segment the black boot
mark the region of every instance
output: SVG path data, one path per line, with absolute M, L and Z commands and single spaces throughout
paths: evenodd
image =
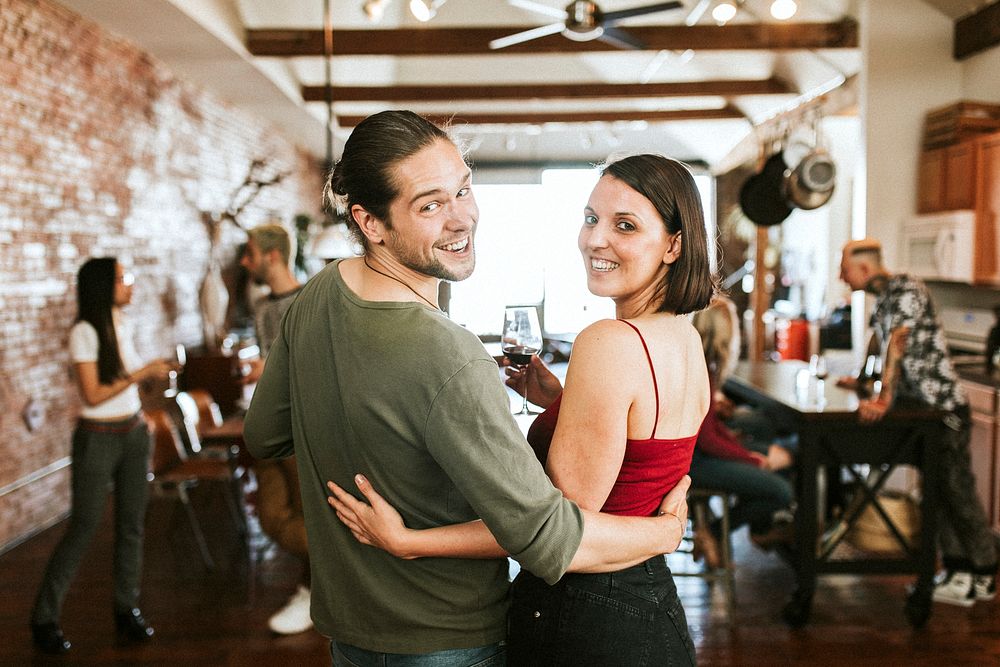
M 44 623 L 40 624 L 32 623 L 31 626 L 33 641 L 36 647 L 41 651 L 48 654 L 62 654 L 67 652 L 71 647 L 70 642 L 66 639 L 57 623 Z
M 129 610 L 115 612 L 115 625 L 119 639 L 127 641 L 145 641 L 152 637 L 154 633 L 154 629 L 148 625 L 138 608 L 133 608 Z

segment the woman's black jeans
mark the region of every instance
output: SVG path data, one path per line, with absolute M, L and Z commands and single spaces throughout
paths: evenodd
M 507 661 L 511 667 L 573 665 L 640 667 L 646 665 L 669 666 L 694 664 L 694 647 L 689 635 L 685 616 L 671 574 L 662 555 L 618 572 L 599 574 L 567 574 L 553 587 L 523 569 L 513 584 L 511 608 L 508 623 Z
M 67 530 L 49 560 L 35 603 L 31 618 L 33 624 L 58 623 L 63 601 L 80 562 L 101 524 L 110 487 L 114 487 L 115 533 L 113 564 L 115 611 L 127 611 L 137 606 L 140 584 L 144 526 L 149 484 L 146 479 L 150 447 L 150 433 L 141 414 L 119 422 L 96 423 L 81 419 L 74 433 L 72 448 L 72 512 Z

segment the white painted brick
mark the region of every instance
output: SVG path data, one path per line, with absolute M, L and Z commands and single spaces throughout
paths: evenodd
M 47 249 L 44 243 L 26 243 L 22 245 L 22 254 L 25 258 L 38 259 L 44 258 L 47 253 Z

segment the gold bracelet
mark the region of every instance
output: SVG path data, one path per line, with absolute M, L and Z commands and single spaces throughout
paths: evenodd
M 663 510 L 659 511 L 658 516 L 662 516 L 667 515 L 671 516 L 678 520 L 678 523 L 681 523 L 680 517 L 677 514 Z

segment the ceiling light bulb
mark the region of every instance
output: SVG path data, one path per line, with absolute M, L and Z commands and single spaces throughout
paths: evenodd
M 771 15 L 778 20 L 786 20 L 792 17 L 797 12 L 797 3 L 793 0 L 774 0 L 770 8 Z
M 374 23 L 381 21 L 384 15 L 386 0 L 365 0 L 362 6 L 362 10 L 368 20 Z
M 721 25 L 726 23 L 734 18 L 737 12 L 737 8 L 735 4 L 725 1 L 718 4 L 712 11 L 712 16 L 715 21 Z
M 436 14 L 437 9 L 443 4 L 445 0 L 410 0 L 409 7 L 411 14 L 419 21 L 426 22 L 432 19 Z

